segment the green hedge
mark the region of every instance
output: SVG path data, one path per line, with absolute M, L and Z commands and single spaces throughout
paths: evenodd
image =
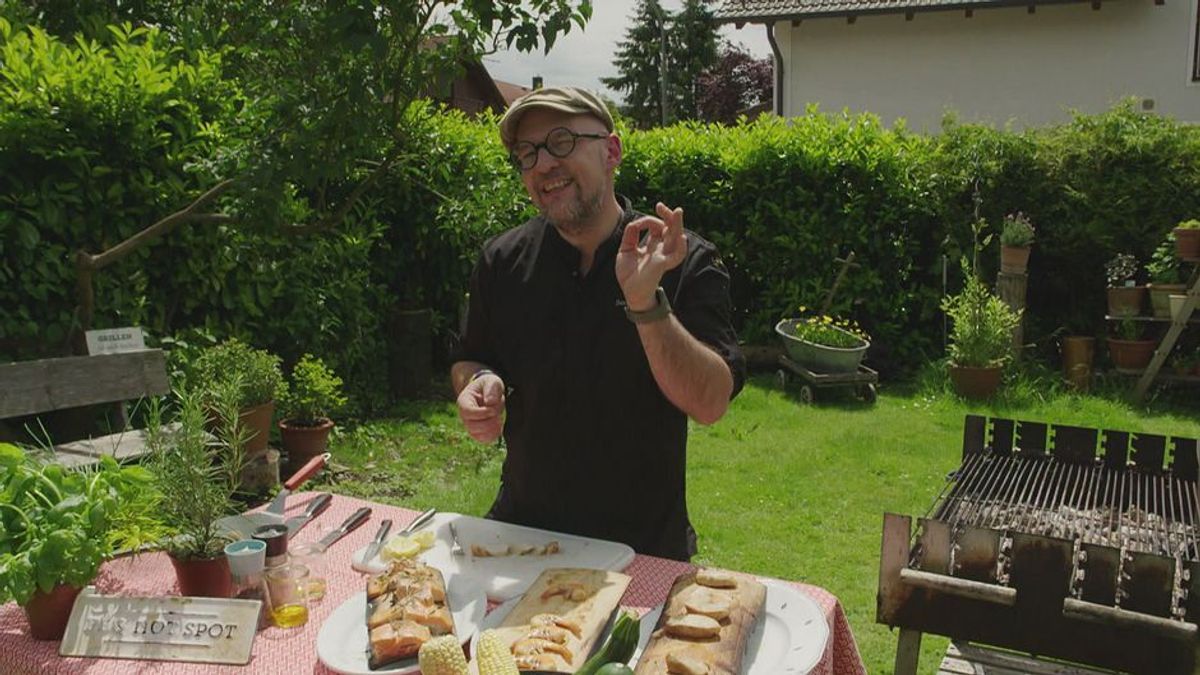
M 1122 106 L 1060 127 L 1017 133 L 955 123 L 934 138 L 883 128 L 873 116 L 809 114 L 786 122 L 769 116 L 735 128 L 693 123 L 643 132 L 623 130 L 625 153 L 617 189 L 646 211 L 658 200 L 686 209 L 686 225 L 718 243 L 733 273 L 737 328 L 748 343 L 773 343 L 772 325 L 801 305 L 819 307 L 838 267 L 834 259 L 854 250 L 859 265 L 847 275 L 831 310 L 855 320 L 875 337 L 871 360 L 893 375 L 942 355 L 942 268 L 947 258 L 952 292 L 959 287 L 956 259 L 968 246 L 974 209 L 991 222 L 1020 209 L 1039 227 L 1031 267 L 1028 335 L 1050 350 L 1048 336 L 1059 328 L 1096 333 L 1103 327 L 1103 262 L 1120 250 L 1145 258 L 1174 223 L 1200 211 L 1200 137 L 1190 128 Z M 495 118 L 477 120 L 419 105 L 406 121 L 409 152 L 336 230 L 299 236 L 271 223 L 191 223 L 96 276 L 96 326 L 143 324 L 154 337 L 236 336 L 293 362 L 306 352 L 319 355 L 346 380 L 349 393 L 367 408 L 386 400 L 389 318 L 401 307 L 432 306 L 440 345 L 451 343 L 469 271 L 482 242 L 533 213 L 495 133 Z M 258 115 L 236 83 L 223 77 L 218 55 L 163 49 L 152 31 L 119 29 L 106 44 L 63 44 L 36 30 L 14 31 L 0 24 L 0 205 L 0 361 L 63 353 L 74 307 L 73 251 L 101 251 L 186 204 L 222 178 L 214 168 L 237 147 L 239 124 Z M 238 214 L 239 196 L 232 192 L 218 207 Z M 985 268 L 995 271 L 996 242 L 984 252 Z

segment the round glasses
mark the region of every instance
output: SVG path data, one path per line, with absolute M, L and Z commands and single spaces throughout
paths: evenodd
M 527 171 L 533 168 L 537 163 L 540 149 L 544 148 L 549 154 L 557 158 L 565 158 L 571 154 L 575 148 L 578 139 L 603 139 L 608 138 L 608 134 L 578 133 L 564 127 L 558 127 L 550 131 L 542 143 L 519 142 L 515 144 L 509 154 L 510 161 L 519 171 Z

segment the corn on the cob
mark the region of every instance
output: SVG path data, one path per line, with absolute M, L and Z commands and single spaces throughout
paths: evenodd
M 418 664 L 422 675 L 468 675 L 468 667 L 461 644 L 455 635 L 444 635 L 432 639 L 421 645 L 418 654 Z
M 519 675 L 515 659 L 508 647 L 494 630 L 484 630 L 480 636 L 476 661 L 480 675 Z

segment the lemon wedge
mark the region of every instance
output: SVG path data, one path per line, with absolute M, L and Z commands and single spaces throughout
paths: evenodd
M 391 538 L 385 545 L 382 551 L 383 557 L 394 560 L 404 558 L 410 558 L 420 554 L 433 546 L 435 539 L 434 531 L 425 530 L 410 536 L 402 535 L 397 535 Z

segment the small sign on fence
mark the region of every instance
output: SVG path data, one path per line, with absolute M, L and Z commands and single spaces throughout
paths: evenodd
M 255 600 L 167 596 L 161 597 L 129 597 L 100 595 L 90 586 L 78 595 L 60 649 L 60 655 L 233 664 L 245 664 L 249 662 L 262 602 Z
M 146 350 L 143 331 L 140 327 L 124 327 L 118 328 L 86 331 L 85 336 L 89 355 L 110 354 Z

